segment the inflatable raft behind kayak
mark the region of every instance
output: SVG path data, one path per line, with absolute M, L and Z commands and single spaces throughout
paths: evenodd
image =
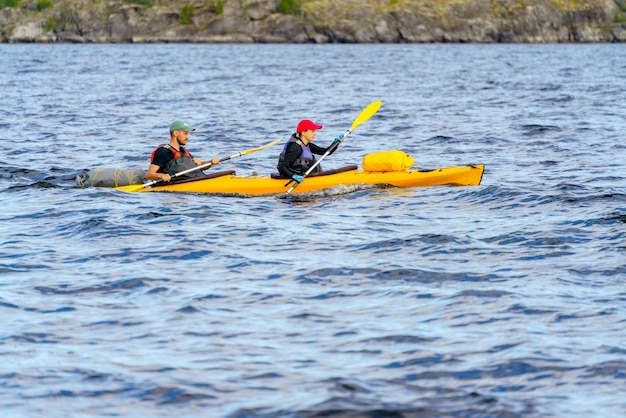
M 429 170 L 411 170 L 387 172 L 376 172 L 359 170 L 356 165 L 336 170 L 331 170 L 318 174 L 311 174 L 291 192 L 300 194 L 323 190 L 339 186 L 365 185 L 403 187 L 456 186 L 476 186 L 480 184 L 483 175 L 484 165 L 454 166 Z M 289 179 L 272 176 L 237 176 L 234 171 L 226 171 L 212 174 L 208 176 L 170 183 L 160 183 L 147 187 L 133 185 L 116 187 L 117 190 L 129 192 L 171 192 L 194 193 L 233 194 L 242 195 L 264 195 L 285 193 L 291 185 L 285 186 Z

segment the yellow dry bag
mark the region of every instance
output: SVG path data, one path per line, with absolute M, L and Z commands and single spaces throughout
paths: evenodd
M 378 152 L 365 155 L 362 162 L 362 167 L 365 172 L 386 172 L 405 171 L 411 167 L 414 163 L 414 159 L 403 151 L 395 150 Z

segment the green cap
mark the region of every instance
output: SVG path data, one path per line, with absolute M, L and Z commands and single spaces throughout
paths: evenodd
M 190 131 L 195 131 L 195 128 L 190 127 L 188 124 L 180 120 L 175 120 L 170 126 L 170 132 L 176 131 L 177 130 L 181 130 L 189 132 Z

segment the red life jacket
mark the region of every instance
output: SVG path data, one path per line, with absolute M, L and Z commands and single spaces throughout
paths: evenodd
M 177 150 L 169 144 L 161 144 L 152 152 L 150 160 L 152 162 L 154 158 L 154 156 L 158 149 L 163 148 L 165 148 L 169 150 L 174 154 L 174 158 L 173 159 L 168 161 L 165 165 L 169 164 L 170 162 L 179 158 L 182 156 L 181 152 Z M 185 156 L 192 159 L 191 155 L 187 149 L 181 146 L 181 150 L 183 151 Z
M 165 148 L 172 152 L 174 157 L 165 163 L 158 172 L 166 173 L 173 176 L 180 172 L 188 170 L 197 166 L 188 150 L 183 147 L 180 147 L 180 152 L 168 144 L 161 145 L 154 150 L 151 156 L 151 162 L 153 162 L 155 153 L 161 148 Z M 200 169 L 181 176 L 182 179 L 202 176 L 204 175 Z

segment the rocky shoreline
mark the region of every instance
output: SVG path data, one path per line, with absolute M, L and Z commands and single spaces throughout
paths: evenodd
M 74 0 L 59 1 L 43 0 L 20 1 L 0 0 L 0 43 L 289 43 L 592 43 L 626 42 L 626 0 L 326 0 L 289 0 L 131 1 L 118 0 L 98 1 Z

